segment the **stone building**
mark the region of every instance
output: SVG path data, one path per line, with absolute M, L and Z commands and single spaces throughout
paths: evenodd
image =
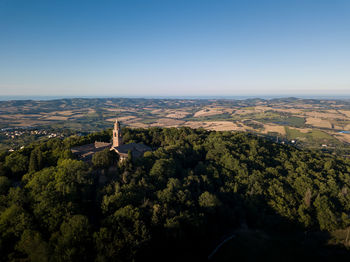
M 116 120 L 113 131 L 112 143 L 101 142 L 95 141 L 95 143 L 79 146 L 71 148 L 72 153 L 78 156 L 79 159 L 85 161 L 91 161 L 94 154 L 107 148 L 116 152 L 119 156 L 119 160 L 122 161 L 127 159 L 130 151 L 133 158 L 138 158 L 142 156 L 147 151 L 151 151 L 151 148 L 141 143 L 134 143 L 124 144 L 123 142 L 122 131 L 120 126 L 120 122 Z
M 152 150 L 151 149 L 151 148 L 141 143 L 135 143 L 123 144 L 122 135 L 122 131 L 120 127 L 120 123 L 116 120 L 115 124 L 114 125 L 113 136 L 113 140 L 111 150 L 113 150 L 119 155 L 120 159 L 120 161 L 122 161 L 128 158 L 128 154 L 130 150 L 131 153 L 133 158 L 138 158 L 142 156 L 143 156 L 144 152 Z
M 112 147 L 110 148 L 115 148 L 121 146 L 123 144 L 122 137 L 122 132 L 120 126 L 120 122 L 116 121 L 114 124 L 113 134 L 112 143 Z

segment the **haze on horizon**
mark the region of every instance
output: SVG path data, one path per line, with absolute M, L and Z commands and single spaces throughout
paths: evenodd
M 350 1 L 344 0 L 275 1 L 269 0 L 253 1 L 203 0 L 149 1 L 135 0 L 122 1 L 14 0 L 0 0 L 0 96 L 18 95 L 119 96 L 154 96 L 269 95 L 350 95 Z

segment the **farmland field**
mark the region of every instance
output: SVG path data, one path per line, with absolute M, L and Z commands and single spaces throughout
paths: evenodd
M 119 119 L 123 125 L 135 128 L 160 127 L 177 127 L 186 126 L 194 128 L 203 128 L 208 130 L 249 132 L 277 139 L 289 144 L 293 140 L 296 146 L 334 151 L 347 151 L 350 143 L 350 134 L 340 132 L 350 130 L 350 100 L 324 100 L 289 98 L 264 100 L 260 99 L 233 100 L 225 99 L 133 99 L 123 98 L 86 99 L 64 99 L 41 101 L 24 100 L 20 101 L 0 101 L 0 128 L 5 130 L 9 128 L 31 128 L 65 130 L 69 130 L 73 132 L 90 132 L 110 128 L 115 119 Z M 8 139 L 0 139 L 0 148 L 5 148 L 16 143 L 16 137 L 12 141 Z

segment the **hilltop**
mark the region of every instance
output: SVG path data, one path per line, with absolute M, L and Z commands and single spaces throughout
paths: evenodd
M 229 236 L 235 235 L 213 258 L 216 262 L 235 258 L 251 260 L 266 257 L 273 261 L 293 261 L 306 258 L 313 260 L 339 260 L 348 257 L 350 218 L 350 160 L 317 151 L 306 151 L 287 145 L 278 144 L 257 136 L 245 133 L 220 132 L 186 128 L 161 128 L 154 127 L 147 129 L 123 129 L 124 143 L 143 143 L 153 149 L 137 159 L 129 158 L 118 163 L 118 156 L 108 149 L 95 154 L 90 162 L 78 161 L 71 152 L 72 147 L 99 141 L 109 142 L 112 135 L 110 130 L 83 136 L 72 136 L 65 139 L 53 138 L 46 142 L 37 142 L 11 153 L 3 152 L 0 157 L 0 249 L 2 260 L 17 261 L 142 261 L 150 259 L 154 261 L 203 261 L 221 241 Z M 102 174 L 106 178 L 101 181 Z

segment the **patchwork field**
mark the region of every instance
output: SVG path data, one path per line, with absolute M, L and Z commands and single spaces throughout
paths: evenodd
M 267 134 L 273 132 L 277 133 L 281 135 L 285 135 L 286 134 L 285 127 L 283 126 L 267 124 L 264 124 L 264 129 L 262 133 Z
M 306 124 L 311 125 L 316 127 L 327 128 L 332 128 L 332 125 L 329 120 L 327 120 L 320 118 L 313 117 L 310 117 L 306 118 Z
M 238 126 L 236 123 L 228 121 L 189 121 L 184 124 L 184 125 L 192 128 L 203 128 L 208 130 L 223 131 L 245 131 L 245 130 L 242 126 Z
M 0 102 L 0 128 L 4 129 L 13 128 L 51 128 L 63 130 L 67 129 L 79 132 L 90 132 L 110 128 L 115 119 L 119 119 L 123 125 L 137 128 L 158 127 L 177 127 L 186 126 L 194 128 L 201 128 L 220 131 L 235 131 L 250 132 L 274 138 L 289 144 L 293 140 L 296 145 L 312 148 L 320 148 L 334 151 L 347 149 L 350 144 L 350 134 L 346 133 L 350 128 L 350 100 L 320 100 L 289 98 L 265 100 L 261 99 L 234 100 L 176 99 L 143 99 L 109 98 L 107 99 L 66 99 L 46 101 L 6 101 Z

